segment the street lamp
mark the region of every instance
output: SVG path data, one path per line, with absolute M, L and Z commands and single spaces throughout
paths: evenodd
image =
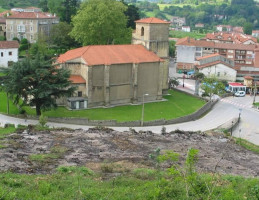
M 242 109 L 243 108 L 239 108 L 239 115 L 238 122 L 240 122 L 241 115 Z
M 141 126 L 143 126 L 144 118 L 144 97 L 150 95 L 148 94 L 143 94 L 143 100 L 142 104 L 143 102 L 142 107 L 142 113 L 141 122 Z

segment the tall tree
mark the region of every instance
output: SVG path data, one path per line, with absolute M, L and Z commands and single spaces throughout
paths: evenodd
M 246 24 L 245 22 L 243 29 L 244 29 L 244 33 L 250 35 L 252 34 L 253 27 L 252 23 L 247 22 Z
M 62 68 L 58 68 L 50 63 L 50 61 L 46 61 L 39 56 L 32 60 L 28 58 L 22 61 L 13 64 L 12 68 L 1 68 L 1 70 L 5 75 L 1 82 L 5 86 L 4 89 L 10 96 L 13 100 L 15 104 L 19 103 L 20 99 L 23 99 L 24 103 L 28 104 L 32 106 L 36 106 L 36 114 L 41 116 L 41 110 L 46 110 L 57 107 L 56 99 L 64 96 L 68 96 L 72 95 L 75 90 L 75 87 L 71 87 L 69 79 L 70 75 L 70 71 Z
M 71 21 L 72 16 L 74 16 L 79 8 L 80 6 L 80 0 L 48 0 L 48 1 L 47 5 L 51 13 L 56 13 L 58 17 L 59 16 L 61 21 L 66 21 L 64 22 L 70 23 Z
M 203 80 L 201 87 L 202 90 L 204 91 L 203 96 L 208 96 L 209 98 L 209 100 L 211 100 L 213 95 L 222 95 L 225 91 L 225 86 L 222 81 L 220 81 L 215 77 L 205 77 Z
M 127 18 L 124 13 L 127 8 L 123 3 L 115 0 L 87 0 L 82 4 L 80 9 L 76 15 L 72 19 L 73 28 L 70 34 L 77 41 L 83 43 L 83 45 L 98 44 L 112 44 L 129 43 L 131 38 L 131 30 L 126 27 L 127 23 Z
M 50 44 L 54 45 L 54 46 L 66 49 L 69 49 L 73 47 L 78 47 L 79 45 L 69 34 L 70 31 L 71 33 L 72 27 L 73 26 L 65 22 L 60 22 L 60 23 L 53 26 L 50 32 Z

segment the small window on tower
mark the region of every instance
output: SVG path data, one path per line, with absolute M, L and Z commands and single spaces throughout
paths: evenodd
M 141 30 L 141 36 L 144 36 L 144 27 L 142 27 Z

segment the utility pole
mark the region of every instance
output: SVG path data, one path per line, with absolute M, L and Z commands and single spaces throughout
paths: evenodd
M 256 94 L 257 90 L 257 86 L 255 81 L 254 86 L 254 92 L 253 105 L 255 102 Z

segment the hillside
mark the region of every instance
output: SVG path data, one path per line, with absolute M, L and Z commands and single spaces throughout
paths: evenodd
M 0 0 L 0 4 L 2 8 L 6 9 L 10 9 L 14 7 L 22 7 L 20 8 L 30 7 L 32 6 L 37 7 L 39 4 L 40 0 Z

